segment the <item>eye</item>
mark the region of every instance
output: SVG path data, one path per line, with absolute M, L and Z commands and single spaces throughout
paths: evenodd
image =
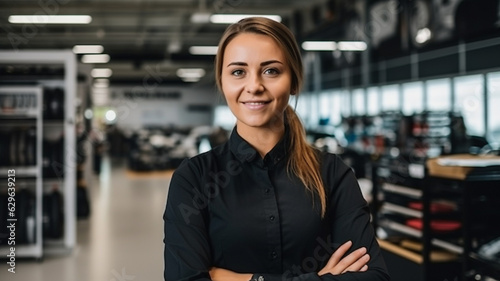
M 278 70 L 274 68 L 268 68 L 270 69 L 266 69 L 264 72 L 264 74 L 271 75 L 276 75 L 280 73 L 279 70 Z
M 236 76 L 242 76 L 244 73 L 244 71 L 240 69 L 235 69 L 237 70 L 233 70 L 231 73 L 231 75 Z

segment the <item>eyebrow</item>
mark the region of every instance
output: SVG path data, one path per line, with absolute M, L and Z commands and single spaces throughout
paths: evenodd
M 260 66 L 266 66 L 275 63 L 284 64 L 280 61 L 276 60 L 268 60 L 270 61 L 265 61 L 261 63 L 260 62 Z M 227 67 L 234 65 L 239 66 L 247 66 L 249 65 L 245 62 L 232 62 L 228 64 Z

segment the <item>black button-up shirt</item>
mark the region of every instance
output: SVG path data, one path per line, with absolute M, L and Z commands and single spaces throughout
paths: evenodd
M 211 280 L 208 271 L 214 266 L 238 272 L 260 274 L 267 280 L 389 280 L 370 221 L 369 212 L 353 173 L 337 156 L 325 153 L 321 155 L 321 174 L 327 194 L 327 213 L 322 220 L 320 213 L 320 203 L 316 196 L 307 190 L 298 178 L 287 172 L 288 133 L 263 159 L 234 129 L 228 142 L 210 151 L 183 162 L 174 173 L 170 185 L 164 218 L 165 224 L 165 280 Z M 353 242 L 352 250 L 365 246 L 371 256 L 368 272 L 348 273 L 336 276 L 329 274 L 318 277 L 317 272 L 322 269 L 335 249 L 348 240 Z

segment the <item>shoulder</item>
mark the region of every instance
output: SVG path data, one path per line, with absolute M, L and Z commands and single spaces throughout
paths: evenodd
M 344 162 L 340 156 L 336 154 L 334 154 L 327 152 L 319 152 L 320 166 L 322 171 L 327 171 L 331 172 L 334 171 L 344 173 L 349 171 L 350 167 L 344 163 Z
M 210 150 L 206 152 L 197 155 L 190 158 L 186 158 L 177 168 L 174 173 L 174 177 L 181 175 L 187 177 L 199 177 L 206 173 L 210 171 L 216 170 L 220 163 L 226 161 L 229 156 L 230 152 L 227 143 L 225 143 Z

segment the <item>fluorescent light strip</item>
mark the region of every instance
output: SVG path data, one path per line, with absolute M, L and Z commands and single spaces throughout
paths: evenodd
M 363 51 L 367 49 L 367 45 L 365 42 L 361 41 L 341 41 L 336 45 L 338 45 L 338 49 L 342 51 Z
M 112 74 L 112 70 L 108 68 L 93 68 L 91 72 L 91 76 L 95 78 L 106 78 L 111 76 Z
M 209 23 L 210 21 L 211 14 L 209 13 L 197 12 L 199 13 L 196 13 L 192 14 L 190 19 L 192 23 Z
M 278 22 L 281 22 L 282 18 L 278 15 L 255 15 L 235 14 L 215 14 L 210 16 L 210 22 L 218 24 L 231 24 L 237 22 L 242 19 L 244 18 L 253 17 L 263 17 L 271 19 Z
M 39 25 L 48 24 L 88 24 L 92 21 L 92 17 L 88 15 L 11 15 L 8 19 L 10 23 L 17 24 L 35 24 Z
M 337 49 L 337 45 L 336 42 L 330 41 L 306 41 L 302 43 L 302 48 L 307 51 L 333 51 Z
M 189 48 L 189 50 L 190 54 L 195 55 L 216 55 L 217 53 L 218 47 L 216 46 L 193 46 Z
M 205 74 L 205 70 L 201 68 L 179 68 L 176 73 L 178 77 L 183 78 L 198 78 L 198 79 L 204 76 Z
M 75 45 L 73 48 L 73 53 L 78 54 L 99 54 L 103 52 L 104 50 L 103 46 L 101 45 Z
M 109 62 L 110 58 L 110 56 L 106 54 L 91 54 L 89 55 L 83 55 L 81 59 L 82 63 L 105 63 Z
M 367 44 L 362 41 L 342 41 L 338 42 L 330 41 L 306 41 L 302 43 L 302 48 L 307 51 L 333 51 L 337 50 L 344 51 L 363 51 L 367 49 Z

